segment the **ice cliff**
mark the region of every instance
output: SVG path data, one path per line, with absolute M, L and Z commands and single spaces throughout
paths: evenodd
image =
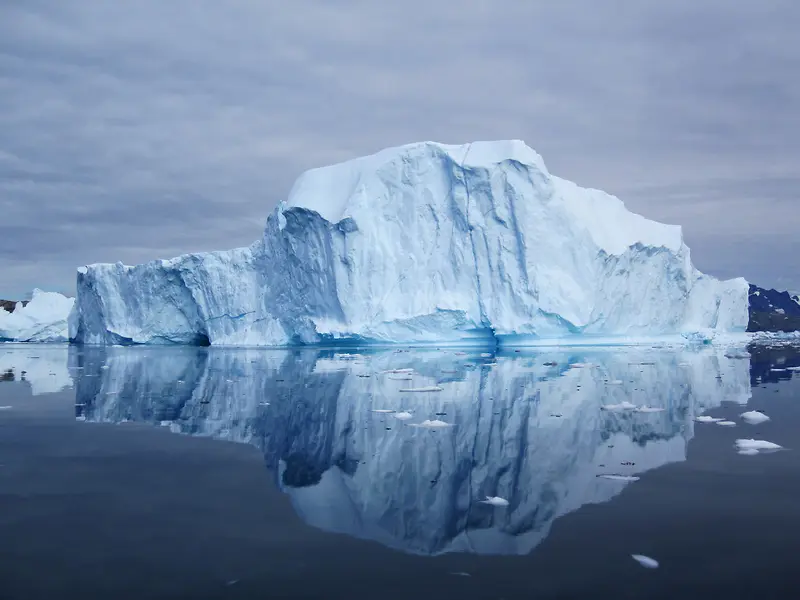
M 701 349 L 676 352 L 649 349 L 525 352 L 485 356 L 444 351 L 380 352 L 360 355 L 310 349 L 292 351 L 203 348 L 70 348 L 72 369 L 76 376 L 76 412 L 81 420 L 118 423 L 126 421 L 149 422 L 183 434 L 206 436 L 251 444 L 259 448 L 269 469 L 301 517 L 314 527 L 376 541 L 406 552 L 429 555 L 450 552 L 493 554 L 526 554 L 546 537 L 554 520 L 587 504 L 609 501 L 629 484 L 596 477 L 605 473 L 640 474 L 668 463 L 685 460 L 687 444 L 694 434 L 693 417 L 726 402 L 746 403 L 751 393 L 749 360 L 728 357 L 720 347 L 706 346 Z M 626 402 L 662 409 L 652 413 L 612 412 L 601 407 Z M 509 500 L 509 507 L 496 510 L 479 503 L 486 495 L 499 495 Z M 436 431 L 413 426 L 427 419 L 439 419 L 451 425 Z M 442 392 L 408 393 L 401 389 L 436 383 Z M 411 418 L 404 421 L 385 411 L 409 411 Z M 393 369 L 413 369 L 412 375 L 388 373 Z
M 99 264 L 78 269 L 77 300 L 69 335 L 77 342 L 95 344 L 184 343 L 223 345 L 289 345 L 349 340 L 396 343 L 485 341 L 522 344 L 540 339 L 585 336 L 635 337 L 693 333 L 743 332 L 748 324 L 748 284 L 742 279 L 719 281 L 693 268 L 679 227 L 653 222 L 628 211 L 619 199 L 550 175 L 539 155 L 519 140 L 452 145 L 424 142 L 385 150 L 376 154 L 304 173 L 267 220 L 263 237 L 248 248 L 179 257 L 135 266 Z
M 75 300 L 54 292 L 45 292 L 39 289 L 35 289 L 29 302 L 23 306 L 22 302 L 17 303 L 14 310 L 10 312 L 0 309 L 0 341 L 37 342 L 68 342 L 68 317 L 73 307 Z

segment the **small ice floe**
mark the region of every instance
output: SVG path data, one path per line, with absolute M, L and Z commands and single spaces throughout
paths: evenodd
M 172 421 L 167 420 L 163 420 L 158 424 L 162 427 L 170 427 L 172 423 Z
M 735 427 L 736 425 L 737 424 L 733 421 L 727 420 L 719 420 L 721 421 L 716 421 L 716 424 L 720 426 L 727 427 Z
M 450 427 L 453 425 L 443 421 L 436 419 L 438 420 L 426 420 L 421 423 L 417 424 L 412 424 L 412 426 L 416 427 L 433 429 L 438 428 L 443 428 Z
M 0 406 L 0 410 L 11 410 L 12 408 L 12 406 L 8 405 L 4 406 Z
M 372 412 L 376 413 L 385 414 L 395 413 L 396 411 L 392 409 L 372 409 Z
M 393 415 L 396 419 L 405 421 L 410 419 L 413 417 L 412 413 L 411 413 L 407 411 L 402 411 L 398 412 Z
M 491 358 L 492 354 L 490 353 L 482 353 L 479 355 L 483 358 Z
M 401 392 L 436 392 L 443 391 L 443 388 L 438 386 L 422 386 L 424 387 L 406 388 L 402 388 L 398 390 Z
M 86 417 L 82 415 L 78 416 L 76 416 L 75 419 L 78 422 L 84 422 L 86 421 Z
M 663 412 L 665 409 L 661 407 L 653 407 L 646 405 L 641 405 L 636 408 L 634 412 L 645 413 L 652 413 Z
M 388 379 L 402 381 L 409 381 L 413 380 L 413 376 L 403 375 L 390 376 L 388 378 Z
M 615 481 L 633 482 L 641 479 L 637 476 L 633 475 L 611 474 L 600 474 L 596 477 Z
M 262 406 L 268 406 L 271 404 L 268 402 L 260 402 L 259 405 Z
M 103 370 L 109 369 L 110 368 L 109 365 L 102 365 L 100 368 Z
M 740 416 L 745 422 L 749 424 L 754 425 L 760 424 L 770 420 L 770 417 L 763 413 L 759 411 L 754 410 L 742 413 Z
M 784 372 L 788 370 L 789 369 L 783 368 L 771 368 L 770 371 L 773 372 Z
M 184 380 L 177 380 L 177 383 L 181 384 L 184 383 Z
M 787 367 L 786 370 L 791 371 L 800 371 L 800 366 L 794 366 L 790 367 Z
M 569 366 L 572 368 L 583 368 L 591 365 L 588 364 L 590 363 L 574 362 L 576 363 L 571 363 Z
M 614 411 L 621 411 L 636 410 L 637 406 L 627 401 L 624 401 L 618 404 L 610 404 L 600 406 L 601 410 Z
M 694 420 L 699 423 L 716 423 L 721 422 L 726 420 L 723 418 L 719 418 L 703 415 L 695 418 Z
M 620 380 L 612 380 L 607 382 L 607 385 L 622 385 L 624 381 Z
M 691 366 L 690 363 L 686 362 L 685 362 L 678 363 L 678 366 L 681 367 L 687 367 Z
M 635 560 L 642 566 L 649 569 L 654 569 L 659 567 L 659 562 L 652 558 L 644 555 L 636 554 L 632 554 L 631 557 Z
M 775 443 L 763 440 L 747 439 L 737 439 L 735 442 L 735 446 L 740 454 L 751 455 L 763 452 L 772 452 L 783 449 L 783 447 Z
M 485 500 L 481 500 L 480 503 L 488 504 L 492 506 L 499 507 L 506 507 L 509 505 L 509 501 L 501 497 L 494 496 L 496 497 L 487 496 Z
M 414 369 L 412 368 L 404 368 L 400 369 L 392 369 L 384 371 L 383 372 L 383 373 L 392 374 L 409 374 L 414 373 Z

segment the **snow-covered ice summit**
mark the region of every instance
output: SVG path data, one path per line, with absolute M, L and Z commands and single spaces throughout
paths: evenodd
M 694 269 L 679 227 L 657 223 L 628 211 L 619 199 L 551 175 L 540 156 L 521 141 L 495 141 L 453 146 L 425 141 L 302 173 L 288 196 L 268 217 L 263 237 L 248 248 L 187 255 L 140 265 L 98 264 L 78 269 L 76 304 L 70 319 L 70 339 L 92 344 L 193 343 L 220 345 L 291 345 L 355 340 L 382 343 L 456 343 L 491 341 L 514 343 L 576 336 L 631 337 L 744 331 L 748 324 L 748 283 L 743 279 L 719 281 Z

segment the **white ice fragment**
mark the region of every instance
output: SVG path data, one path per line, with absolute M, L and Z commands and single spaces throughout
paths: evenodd
M 111 367 L 108 365 L 102 365 L 101 368 L 103 370 L 109 369 Z
M 402 381 L 409 381 L 413 380 L 413 377 L 407 376 L 389 376 L 388 379 Z
M 410 412 L 406 411 L 403 411 L 396 413 L 393 415 L 396 419 L 401 420 L 408 420 L 412 418 L 413 416 Z
M 723 418 L 719 418 L 703 415 L 695 418 L 694 420 L 699 423 L 716 423 L 721 422 L 726 420 Z
M 395 411 L 396 410 L 388 409 L 373 409 L 372 412 L 376 413 L 387 414 L 394 413 Z
M 0 406 L 0 410 L 8 410 L 12 409 L 12 406 L 7 405 L 5 406 Z
M 479 355 L 483 358 L 491 358 L 492 354 L 490 353 L 482 353 Z
M 659 567 L 659 562 L 652 558 L 644 555 L 636 554 L 632 554 L 631 557 L 635 560 L 642 566 L 649 569 L 654 569 Z
M 607 382 L 608 385 L 622 385 L 624 381 L 620 380 L 612 380 Z
M 424 387 L 406 388 L 402 388 L 398 390 L 401 392 L 436 392 L 443 391 L 443 388 L 439 386 L 425 386 Z
M 647 405 L 643 405 L 636 408 L 636 412 L 643 413 L 654 413 L 661 412 L 665 411 L 665 408 L 659 407 L 652 407 Z
M 601 410 L 614 411 L 621 411 L 636 410 L 637 406 L 627 401 L 624 401 L 618 404 L 610 404 L 600 406 Z
M 487 496 L 485 500 L 481 500 L 480 502 L 486 504 L 497 507 L 505 507 L 509 505 L 509 501 L 501 497 L 495 496 L 496 497 Z
M 759 454 L 759 450 L 752 448 L 744 448 L 739 450 L 738 449 L 738 454 L 750 456 Z
M 762 412 L 754 410 L 742 413 L 740 416 L 745 422 L 749 424 L 754 425 L 760 424 L 770 420 L 768 416 Z
M 721 420 L 716 422 L 717 425 L 727 427 L 735 427 L 736 425 L 737 424 L 733 421 L 727 420 Z
M 758 451 L 770 451 L 782 449 L 782 446 L 769 441 L 752 439 L 737 439 L 735 442 L 735 446 L 740 450 L 746 450 L 750 449 Z
M 426 420 L 421 423 L 417 424 L 412 424 L 412 426 L 424 428 L 443 428 L 450 427 L 453 425 L 440 420 Z
M 407 374 L 414 373 L 414 369 L 412 368 L 403 368 L 399 369 L 392 369 L 384 371 L 383 372 L 383 373 L 388 374 Z
M 610 474 L 601 474 L 596 477 L 600 478 L 617 481 L 631 482 L 638 481 L 640 478 L 637 476 L 632 475 Z

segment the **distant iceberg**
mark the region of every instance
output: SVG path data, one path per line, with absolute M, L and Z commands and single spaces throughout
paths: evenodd
M 12 313 L 0 308 L 0 341 L 35 342 L 68 342 L 68 318 L 74 304 L 75 300 L 58 293 L 34 289 L 32 299 L 25 305 L 21 302 L 17 303 Z
M 748 283 L 741 278 L 721 282 L 694 269 L 679 226 L 660 224 L 628 211 L 620 200 L 601 191 L 584 188 L 549 174 L 540 156 L 519 140 L 453 145 L 425 142 L 385 150 L 376 154 L 303 173 L 287 198 L 269 215 L 263 237 L 248 248 L 192 255 L 138 265 L 98 264 L 78 269 L 77 302 L 70 323 L 70 337 L 76 342 L 94 344 L 190 344 L 274 346 L 356 341 L 374 343 L 474 343 L 525 344 L 549 339 L 620 340 L 640 337 L 673 336 L 679 340 L 712 340 L 721 333 L 744 332 L 748 325 Z

